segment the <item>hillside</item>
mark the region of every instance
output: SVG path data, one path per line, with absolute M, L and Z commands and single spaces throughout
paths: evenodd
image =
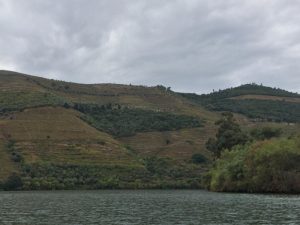
M 15 173 L 23 178 L 23 189 L 63 189 L 86 188 L 140 188 L 177 187 L 199 187 L 200 181 L 199 174 L 206 170 L 206 165 L 198 165 L 191 163 L 191 156 L 196 153 L 203 154 L 209 159 L 210 155 L 205 148 L 206 139 L 214 133 L 214 129 L 208 128 L 209 132 L 204 132 L 219 116 L 180 97 L 162 86 L 151 87 L 111 84 L 79 84 L 53 80 L 7 71 L 0 71 L 0 161 L 1 165 L 0 181 L 4 182 L 11 174 Z M 156 145 L 147 154 L 136 143 L 143 144 L 144 148 Z M 153 141 L 146 143 L 145 139 Z
M 198 107 L 194 107 L 186 102 L 185 99 L 174 95 L 173 93 L 162 86 L 151 87 L 130 85 L 108 84 L 80 84 L 68 82 L 53 80 L 7 71 L 0 71 L 0 86 L 1 94 L 0 101 L 2 110 L 13 110 L 44 105 L 50 105 L 63 106 L 64 102 L 71 104 L 78 103 L 103 105 L 108 104 L 119 104 L 123 106 L 160 111 L 188 114 L 196 116 L 200 116 L 208 120 L 217 118 L 214 114 L 204 109 Z
M 209 110 L 216 111 L 228 111 L 244 115 L 251 119 L 264 121 L 285 122 L 300 122 L 300 95 L 296 93 L 292 93 L 278 88 L 273 88 L 255 84 L 246 84 L 238 87 L 221 90 L 208 94 L 199 95 L 195 94 L 181 93 L 179 95 L 184 97 L 192 102 L 204 107 Z
M 299 122 L 299 95 L 282 90 L 253 85 L 247 85 L 207 95 L 183 94 L 174 92 L 162 86 L 151 87 L 113 84 L 80 84 L 54 80 L 8 71 L 0 71 L 0 189 L 2 182 L 5 189 L 14 189 L 16 185 L 22 183 L 21 188 L 26 190 L 39 189 L 81 189 L 120 188 L 202 188 L 202 176 L 207 170 L 213 158 L 211 152 L 206 149 L 206 141 L 215 135 L 217 128 L 215 123 L 220 117 L 219 111 L 227 110 L 238 113 L 236 117 L 245 130 L 250 130 L 256 127 L 269 126 L 284 129 L 286 136 L 299 131 L 299 124 L 276 123 L 280 121 Z M 273 107 L 281 107 L 283 111 L 265 110 L 258 104 L 266 104 Z M 195 154 L 205 160 L 199 163 L 193 160 Z M 244 101 L 255 101 L 254 104 L 245 103 Z M 261 119 L 253 120 L 244 116 Z M 286 104 L 290 109 L 285 111 Z M 284 110 L 288 115 L 281 114 Z M 281 117 L 278 121 L 278 112 Z

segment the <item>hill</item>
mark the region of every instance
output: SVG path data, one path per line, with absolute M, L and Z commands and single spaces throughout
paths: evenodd
M 285 130 L 285 136 L 299 130 L 298 124 L 275 123 L 274 121 L 290 121 L 286 120 L 269 119 L 270 112 L 260 121 L 248 119 L 242 115 L 250 116 L 243 111 L 232 108 L 221 108 L 220 104 L 227 101 L 240 102 L 252 100 L 277 104 L 291 104 L 296 109 L 287 112 L 293 115 L 292 120 L 296 122 L 299 116 L 298 105 L 299 95 L 282 90 L 253 85 L 247 85 L 207 95 L 184 94 L 174 92 L 163 86 L 152 87 L 114 84 L 83 84 L 54 80 L 8 71 L 0 71 L 0 187 L 10 190 L 17 189 L 33 190 L 50 189 L 72 189 L 127 188 L 202 188 L 202 177 L 208 169 L 213 158 L 211 152 L 207 150 L 205 145 L 208 139 L 216 134 L 215 123 L 220 117 L 219 109 L 237 112 L 236 116 L 245 131 L 257 127 L 266 126 L 278 127 Z M 256 102 L 250 112 L 255 113 L 262 111 Z M 201 161 L 194 161 L 196 155 Z
M 151 87 L 113 84 L 81 84 L 47 79 L 9 71 L 0 71 L 0 161 L 1 165 L 0 176 L 0 181 L 5 182 L 14 173 L 22 178 L 23 189 L 63 189 L 86 188 L 142 188 L 175 187 L 200 187 L 200 174 L 206 170 L 207 165 L 198 165 L 191 163 L 191 156 L 196 153 L 205 155 L 209 161 L 211 155 L 205 148 L 205 141 L 209 136 L 214 134 L 214 129 L 210 128 L 205 132 L 206 128 L 212 124 L 219 115 L 193 104 L 162 86 Z M 144 154 L 144 148 L 150 147 L 154 142 L 156 147 L 151 149 L 148 154 Z M 145 142 L 142 148 L 135 144 L 144 142 L 145 138 L 153 142 Z
M 227 111 L 242 114 L 252 119 L 265 121 L 284 122 L 300 122 L 300 95 L 296 93 L 292 93 L 278 88 L 273 88 L 255 84 L 246 84 L 235 88 L 231 88 L 207 94 L 200 95 L 194 94 L 180 93 L 179 95 L 184 97 L 192 102 L 202 106 L 209 110 L 216 111 Z

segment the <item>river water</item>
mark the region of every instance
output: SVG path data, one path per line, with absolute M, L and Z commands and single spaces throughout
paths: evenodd
M 239 225 L 248 224 L 258 225 L 259 224 L 300 224 L 300 195 L 270 195 L 214 193 L 198 190 L 106 190 L 104 191 L 64 191 L 42 192 L 0 192 L 0 224 L 27 225 L 63 225 L 67 224 L 76 225 L 88 225 L 97 224 L 109 225 L 113 224 L 120 225 L 169 225 L 182 224 L 186 225 L 199 224 L 235 224 Z

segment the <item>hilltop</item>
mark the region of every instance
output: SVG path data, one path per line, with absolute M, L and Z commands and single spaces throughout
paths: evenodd
M 205 144 L 209 138 L 214 136 L 216 132 L 215 122 L 220 118 L 220 111 L 233 111 L 245 130 L 266 125 L 285 129 L 285 136 L 299 130 L 300 102 L 299 94 L 252 84 L 204 95 L 176 93 L 163 86 L 152 87 L 114 84 L 81 84 L 49 79 L 8 71 L 0 71 L 0 185 L 10 179 L 13 184 L 22 182 L 22 189 L 42 189 L 148 188 L 201 188 L 202 175 L 207 171 L 213 159 L 211 152 L 207 150 Z M 262 107 L 267 104 L 269 111 Z M 293 126 L 285 122 L 295 122 Z
M 252 119 L 265 121 L 284 122 L 300 122 L 300 94 L 290 92 L 277 88 L 273 88 L 255 84 L 252 84 L 246 84 L 238 87 L 221 90 L 208 94 L 198 95 L 196 94 L 180 93 L 180 95 L 193 102 L 204 107 L 209 110 L 214 111 L 228 111 L 244 115 Z

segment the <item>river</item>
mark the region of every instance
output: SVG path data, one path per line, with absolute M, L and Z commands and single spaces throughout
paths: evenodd
M 258 225 L 259 224 L 300 224 L 300 195 L 278 195 L 244 194 L 216 193 L 199 190 L 103 190 L 101 191 L 70 191 L 24 192 L 0 192 L 0 224 L 6 225 L 43 225 L 90 225 L 94 224 L 113 225 L 170 225 L 223 224 L 235 224 L 239 225 L 248 224 Z

